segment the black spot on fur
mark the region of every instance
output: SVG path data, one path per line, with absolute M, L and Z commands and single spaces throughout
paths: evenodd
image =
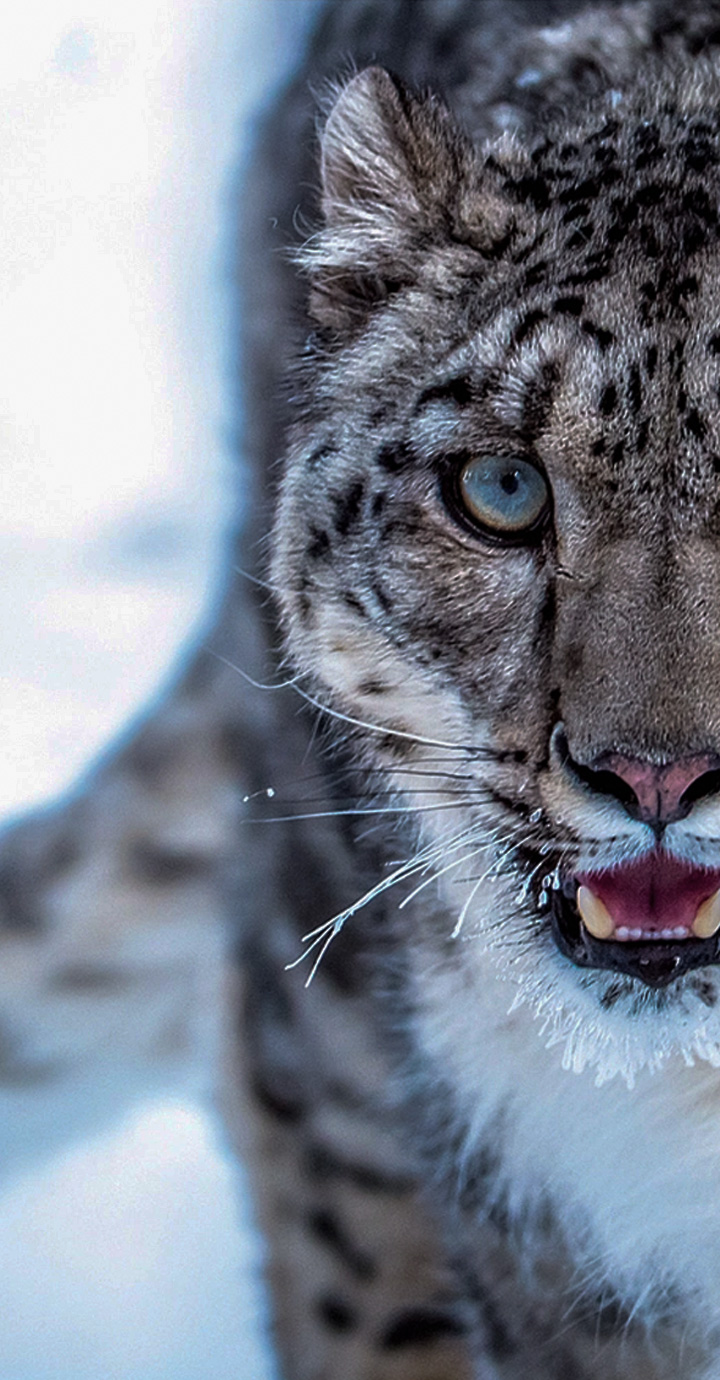
M 359 479 L 353 482 L 343 494 L 330 496 L 334 511 L 334 527 L 339 536 L 345 537 L 357 523 L 361 512 L 361 506 L 365 488 L 363 480 Z
M 461 406 L 465 406 L 472 401 L 472 387 L 468 377 L 464 375 L 447 382 L 429 387 L 421 394 L 418 404 L 418 409 L 429 402 L 449 400 Z
M 367 611 L 361 600 L 353 593 L 349 591 L 343 591 L 342 598 L 346 606 L 363 618 L 367 618 Z
M 619 440 L 615 444 L 611 453 L 610 462 L 613 467 L 619 467 L 624 459 L 625 445 L 623 441 Z
M 605 351 L 613 341 L 614 337 L 612 332 L 599 326 L 589 319 L 584 319 L 581 324 L 583 332 L 595 339 L 601 351 Z
M 571 224 L 581 219 L 589 214 L 591 209 L 589 203 L 582 202 L 577 205 L 574 205 L 563 214 L 561 224 Z
M 374 580 L 371 585 L 371 590 L 383 612 L 388 615 L 393 611 L 393 602 L 378 580 Z
M 537 309 L 528 312 L 518 324 L 513 333 L 511 342 L 515 345 L 519 345 L 530 335 L 537 325 L 546 320 L 546 314 L 544 311 Z
M 371 513 L 373 518 L 377 519 L 385 507 L 387 500 L 387 493 L 381 490 L 375 493 L 372 499 L 371 506 Z
M 376 736 L 374 740 L 380 752 L 386 756 L 399 761 L 403 761 L 414 756 L 415 743 L 409 738 L 400 737 L 395 733 L 388 733 Z
M 296 590 L 298 611 L 301 621 L 306 622 L 310 617 L 312 606 L 310 595 L 310 591 L 313 587 L 312 582 L 305 573 L 302 573 L 297 582 Z
M 645 359 L 645 366 L 649 378 L 653 377 L 657 368 L 658 351 L 656 345 L 652 345 L 647 348 Z M 717 340 L 720 342 L 720 335 Z
M 350 1239 L 336 1214 L 330 1210 L 319 1208 L 310 1212 L 307 1220 L 310 1233 L 338 1258 L 351 1273 L 361 1280 L 370 1280 L 376 1275 L 376 1266 L 369 1256 L 358 1248 Z
M 564 285 L 575 286 L 584 286 L 603 280 L 608 274 L 608 265 L 604 257 L 600 261 L 596 262 L 597 255 L 589 256 L 586 267 L 581 270 L 568 275 L 562 280 Z
M 331 545 L 330 538 L 326 530 L 311 526 L 310 531 L 310 540 L 306 548 L 305 555 L 310 561 L 325 560 L 329 558 L 331 554 Z
M 409 506 L 404 510 L 405 516 L 392 518 L 383 524 L 378 533 L 378 538 L 382 543 L 387 542 L 394 538 L 401 538 L 415 535 L 422 528 L 422 523 L 418 509 Z
M 529 202 L 539 210 L 546 210 L 550 202 L 550 188 L 546 179 L 540 176 L 527 175 L 521 178 L 508 180 L 505 185 L 506 190 L 513 195 L 519 202 Z
M 357 693 L 364 696 L 378 696 L 387 693 L 389 687 L 380 681 L 368 679 L 359 682 L 355 689 Z
M 536 262 L 526 272 L 524 281 L 526 288 L 531 288 L 544 280 L 551 266 L 548 260 L 544 259 Z
M 651 181 L 638 188 L 634 196 L 634 204 L 638 207 L 655 207 L 663 202 L 665 198 L 667 189 L 661 182 Z
M 370 423 L 372 427 L 377 427 L 388 421 L 392 414 L 393 410 L 393 404 L 386 402 L 377 406 L 370 414 Z
M 261 1073 L 257 1073 L 251 1078 L 250 1088 L 251 1094 L 263 1110 L 275 1120 L 285 1125 L 296 1125 L 304 1118 L 306 1108 L 298 1096 L 286 1089 L 281 1093 L 266 1080 Z
M 679 297 L 688 297 L 697 295 L 699 288 L 698 280 L 695 275 L 687 275 L 677 286 L 677 292 Z
M 708 167 L 715 166 L 718 160 L 716 151 L 709 139 L 690 136 L 681 147 L 688 167 L 693 171 L 703 173 Z
M 697 409 L 693 408 L 688 413 L 684 420 L 684 425 L 689 434 L 700 441 L 705 437 L 707 430 L 706 424 L 699 414 Z
M 630 406 L 633 412 L 638 413 L 642 403 L 642 389 L 640 371 L 637 363 L 633 362 L 630 367 L 628 377 L 628 398 Z
M 642 454 L 646 448 L 648 440 L 650 423 L 648 418 L 644 418 L 639 425 L 635 443 L 637 453 Z
M 584 307 L 584 299 L 580 297 L 567 296 L 556 299 L 553 303 L 553 312 L 575 316 L 580 316 Z
M 580 227 L 569 236 L 566 242 L 566 248 L 569 250 L 581 249 L 589 242 L 591 227 L 586 225 Z
M 548 362 L 540 370 L 537 376 L 528 383 L 523 400 L 522 411 L 521 429 L 528 442 L 535 440 L 545 428 L 552 409 L 559 376 L 557 365 L 553 362 Z
M 408 1309 L 396 1315 L 388 1324 L 380 1340 L 381 1349 L 389 1351 L 410 1347 L 426 1347 L 452 1336 L 466 1335 L 467 1329 L 462 1320 L 448 1311 L 429 1306 Z
M 712 1008 L 717 1004 L 717 992 L 714 986 L 706 980 L 698 979 L 692 983 L 693 989 L 699 998 L 707 1007 Z
M 707 352 L 712 355 L 716 355 L 720 354 L 720 332 L 719 332 L 712 335 L 707 342 Z
M 606 1009 L 611 1009 L 626 989 L 622 983 L 615 983 L 604 992 L 600 999 L 600 1004 Z
M 320 1321 L 328 1330 L 338 1333 L 348 1333 L 356 1329 L 359 1320 L 357 1312 L 349 1303 L 336 1294 L 327 1294 L 318 1300 L 315 1306 L 315 1312 Z
M 485 259 L 496 260 L 504 256 L 507 252 L 516 236 L 515 228 L 511 225 L 506 232 L 483 247 L 483 256 Z
M 404 470 L 416 463 L 414 454 L 408 445 L 403 440 L 393 443 L 386 443 L 376 452 L 375 461 L 380 468 L 389 473 L 396 473 Z
M 614 412 L 617 406 L 618 399 L 616 386 L 612 383 L 606 386 L 601 395 L 599 405 L 600 412 L 604 416 L 609 416 Z
M 361 1191 L 371 1194 L 386 1194 L 390 1196 L 403 1196 L 410 1192 L 415 1186 L 414 1180 L 408 1176 L 387 1173 L 370 1166 L 353 1161 L 342 1159 L 326 1146 L 312 1143 L 306 1150 L 304 1158 L 304 1168 L 309 1177 L 317 1182 L 326 1182 L 334 1180 L 349 1183 Z
M 594 202 L 601 194 L 603 187 L 597 178 L 587 178 L 580 183 L 562 192 L 558 199 L 560 204 L 569 205 L 587 201 Z M 603 175 L 603 183 L 606 187 L 609 181 L 617 181 L 618 174 L 607 172 Z

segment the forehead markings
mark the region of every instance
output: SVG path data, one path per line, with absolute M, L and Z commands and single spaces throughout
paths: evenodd
M 397 474 L 410 468 L 415 463 L 416 457 L 405 439 L 400 439 L 395 441 L 383 442 L 374 455 L 375 464 L 384 472 L 390 474 Z
M 429 403 L 440 401 L 449 401 L 463 408 L 473 400 L 473 382 L 468 373 L 465 372 L 438 384 L 432 385 L 424 390 L 421 394 L 415 409 L 416 415 Z
M 354 478 L 342 492 L 330 494 L 330 500 L 333 516 L 333 524 L 335 531 L 339 536 L 346 537 L 357 524 L 361 516 L 361 509 L 365 491 L 364 479 Z

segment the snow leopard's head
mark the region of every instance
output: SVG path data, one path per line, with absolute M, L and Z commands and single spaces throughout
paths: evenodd
M 303 252 L 318 331 L 306 349 L 306 406 L 291 444 L 276 530 L 274 571 L 293 653 L 325 701 L 354 721 L 362 751 L 418 816 L 421 842 L 408 876 L 437 872 L 451 918 L 435 921 L 438 953 L 447 954 L 449 932 L 478 942 L 454 946 L 464 966 L 491 962 L 511 977 L 515 996 L 533 1003 L 576 1064 L 598 1063 L 602 1075 L 658 1062 L 674 1049 L 720 1061 L 720 217 L 720 83 L 712 70 L 653 86 L 595 104 L 578 127 L 553 129 L 530 149 L 508 137 L 479 153 L 460 132 L 440 100 L 416 98 L 379 68 L 362 72 L 339 94 L 321 143 L 324 228 Z

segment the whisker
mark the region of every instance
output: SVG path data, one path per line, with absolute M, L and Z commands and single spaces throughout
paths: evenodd
M 468 755 L 482 755 L 482 748 L 428 738 L 405 731 L 382 726 L 353 717 L 322 703 L 295 683 L 291 687 L 307 702 L 322 712 L 343 722 L 386 736 L 395 737 L 421 745 L 433 746 Z
M 302 937 L 302 943 L 307 946 L 299 956 L 286 966 L 287 971 L 293 969 L 302 962 L 320 945 L 320 952 L 314 962 L 305 984 L 309 986 L 330 943 L 351 917 L 381 894 L 402 880 L 432 866 L 434 862 L 451 852 L 461 848 L 471 841 L 475 842 L 477 826 L 473 825 L 463 830 L 447 842 L 443 840 L 428 845 L 412 858 L 399 864 L 391 875 L 382 879 L 345 910 Z M 456 861 L 459 866 L 483 847 L 490 846 L 492 840 Z M 433 873 L 428 882 L 443 874 Z
M 297 681 L 301 673 L 287 680 L 273 684 L 267 684 L 257 681 L 233 662 L 210 647 L 205 648 L 209 655 L 235 673 L 256 689 L 269 691 L 290 688 L 297 689 Z
M 454 802 L 473 804 L 485 801 L 487 797 L 487 788 L 479 783 L 475 785 L 465 783 L 457 786 L 444 786 L 439 784 L 430 786 L 413 788 L 412 797 L 418 798 L 433 797 L 438 800 L 449 799 Z M 242 800 L 260 798 L 274 798 L 285 806 L 290 807 L 327 803 L 329 799 L 336 799 L 342 794 L 332 790 L 332 783 L 328 783 L 331 789 L 310 795 L 299 794 L 295 795 L 282 793 L 279 788 L 268 787 L 253 792 Z M 407 799 L 408 792 L 395 787 L 367 790 L 359 798 L 366 801 L 368 806 L 388 800 Z M 352 801 L 358 798 L 359 793 L 347 791 L 342 793 L 345 800 Z M 342 806 L 342 799 L 338 799 L 338 808 Z M 299 787 L 304 783 L 298 782 Z
M 409 815 L 421 814 L 427 812 L 457 810 L 463 803 L 470 804 L 475 802 L 459 800 L 438 803 L 433 805 L 403 806 L 363 807 L 298 813 L 282 816 L 248 818 L 244 823 L 261 824 L 274 824 L 314 819 L 343 817 L 347 816 L 392 815 L 404 814 Z
M 271 583 L 251 573 L 238 565 L 232 566 L 233 572 L 238 574 L 248 581 L 254 584 L 272 594 L 276 594 L 277 590 Z
M 457 921 L 451 933 L 451 938 L 456 939 L 460 934 L 469 908 L 485 878 L 481 875 L 477 880 L 463 906 Z
M 433 871 L 431 876 L 427 878 L 421 883 L 406 897 L 400 903 L 398 909 L 401 910 L 415 898 L 423 889 L 427 887 L 454 868 L 468 861 L 479 852 L 492 845 L 482 845 L 460 858 L 455 859 L 444 867 L 439 871 Z

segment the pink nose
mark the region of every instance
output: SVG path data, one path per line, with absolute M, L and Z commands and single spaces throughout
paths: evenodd
M 707 774 L 717 772 L 718 760 L 713 754 L 702 754 L 662 766 L 658 766 L 645 760 L 625 757 L 617 754 L 608 754 L 594 763 L 595 768 L 619 777 L 634 794 L 639 808 L 635 811 L 644 822 L 664 825 L 689 813 L 693 799 L 705 793 L 702 788 L 693 793 L 692 799 L 682 800 L 686 792 Z M 705 785 L 708 793 L 720 789 L 720 781 L 709 778 Z M 618 794 L 627 795 L 621 790 Z

